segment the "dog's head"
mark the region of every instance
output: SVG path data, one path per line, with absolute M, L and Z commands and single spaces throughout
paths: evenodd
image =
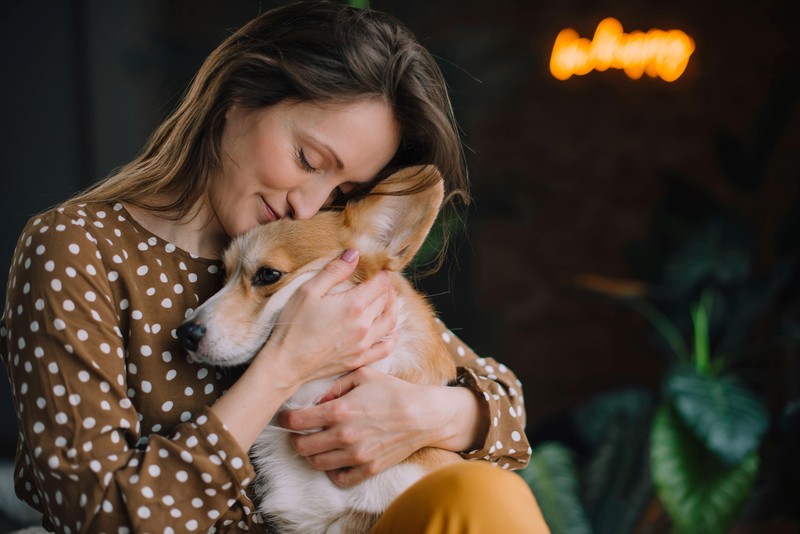
M 383 269 L 399 272 L 408 264 L 420 248 L 436 218 L 443 198 L 443 183 L 437 170 L 431 166 L 418 166 L 401 170 L 382 181 L 364 198 L 347 204 L 342 211 L 322 211 L 310 220 L 283 219 L 260 226 L 233 240 L 223 256 L 227 277 L 223 288 L 195 311 L 177 330 L 177 335 L 194 359 L 216 365 L 232 366 L 244 363 L 254 356 L 270 336 L 279 314 L 290 297 L 300 286 L 348 248 L 357 248 L 360 255 L 358 267 L 350 280 L 337 289 L 343 289 L 373 276 Z

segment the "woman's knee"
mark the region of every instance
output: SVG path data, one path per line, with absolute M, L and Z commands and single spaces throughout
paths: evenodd
M 529 534 L 549 532 L 534 497 L 526 483 L 517 475 L 482 461 L 469 461 L 448 466 L 425 477 L 400 496 L 387 511 L 374 532 L 379 533 L 403 532 L 472 533 L 502 532 L 506 534 L 523 533 Z
M 496 467 L 484 461 L 469 461 L 442 469 L 430 475 L 423 480 L 436 494 L 445 495 L 457 504 L 472 503 L 476 506 L 484 506 L 488 503 L 501 506 L 508 501 L 532 499 L 532 495 L 526 483 L 516 474 Z

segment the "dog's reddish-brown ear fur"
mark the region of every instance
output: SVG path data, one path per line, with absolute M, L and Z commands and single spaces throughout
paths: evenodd
M 348 204 L 345 210 L 345 224 L 352 229 L 356 240 L 354 244 L 360 251 L 362 255 L 385 250 L 388 258 L 385 268 L 395 271 L 401 271 L 411 260 L 422 245 L 436 218 L 442 203 L 444 191 L 443 181 L 439 172 L 433 165 L 409 167 L 398 171 L 376 185 L 370 194 L 362 200 Z

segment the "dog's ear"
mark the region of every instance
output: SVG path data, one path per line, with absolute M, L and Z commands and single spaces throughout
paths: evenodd
M 395 271 L 401 271 L 411 260 L 422 245 L 438 214 L 443 198 L 444 187 L 441 175 L 433 165 L 404 168 L 388 177 L 375 186 L 368 196 L 358 201 L 349 203 L 344 210 L 346 224 L 353 230 L 356 241 L 355 245 L 362 254 L 384 251 L 388 257 L 386 268 Z

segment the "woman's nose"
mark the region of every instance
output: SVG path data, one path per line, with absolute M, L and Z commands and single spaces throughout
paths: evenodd
M 287 200 L 291 208 L 291 214 L 293 219 L 300 220 L 310 219 L 322 208 L 331 196 L 332 190 L 319 184 L 301 189 L 294 190 L 289 193 Z

